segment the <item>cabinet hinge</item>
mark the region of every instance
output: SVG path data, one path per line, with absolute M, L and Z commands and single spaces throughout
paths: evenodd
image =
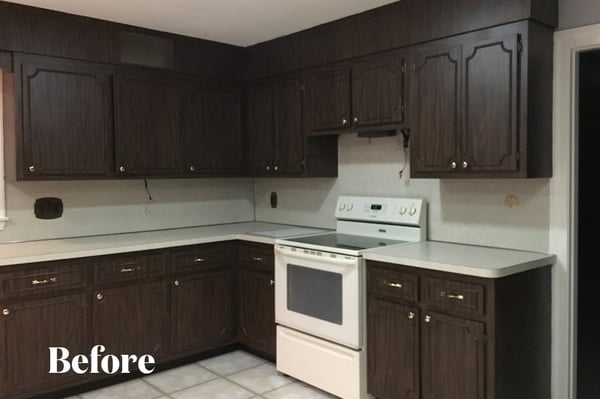
M 517 43 L 517 48 L 518 54 L 522 54 L 523 49 L 523 45 L 521 40 L 519 39 Z
M 401 72 L 402 74 L 406 74 L 406 71 L 407 67 L 405 62 L 403 62 L 401 68 Z
M 406 103 L 404 103 L 406 102 L 402 103 L 401 108 L 401 112 L 402 118 L 404 121 L 404 118 L 406 114 Z

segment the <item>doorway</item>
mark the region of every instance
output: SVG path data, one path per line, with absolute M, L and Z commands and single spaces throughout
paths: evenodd
M 597 231 L 600 222 L 599 201 L 595 194 L 600 186 L 600 155 L 597 150 L 600 144 L 600 103 L 598 99 L 600 92 L 600 50 L 580 52 L 579 61 L 579 76 L 578 99 L 579 155 L 576 160 L 578 169 L 577 217 L 578 221 L 577 233 L 578 237 L 576 250 L 578 259 L 577 278 L 577 399 L 600 399 L 600 321 L 598 315 L 598 308 L 600 304 L 600 262 L 596 259 Z

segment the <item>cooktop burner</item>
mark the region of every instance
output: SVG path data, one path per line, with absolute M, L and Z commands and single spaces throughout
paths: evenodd
M 404 241 L 385 239 L 387 238 L 381 238 L 335 233 L 328 233 L 330 234 L 317 235 L 288 239 L 286 241 L 304 244 L 316 245 L 324 247 L 354 250 L 354 251 L 374 248 L 391 245 L 403 243 Z

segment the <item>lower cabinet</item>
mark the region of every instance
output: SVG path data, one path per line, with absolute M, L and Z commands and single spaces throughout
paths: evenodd
M 550 326 L 551 282 L 549 268 L 542 268 L 497 279 L 487 279 L 367 261 L 367 323 L 368 393 L 380 399 L 550 399 Z
M 71 354 L 87 353 L 88 305 L 85 293 L 76 293 L 67 295 L 21 300 L 17 302 L 1 302 L 2 312 L 0 319 L 0 398 L 22 398 L 55 390 L 82 380 L 82 376 L 73 373 L 59 374 L 49 374 L 49 347 L 63 347 L 68 349 Z
M 226 266 L 207 270 L 189 275 L 172 278 L 171 287 L 171 320 L 172 350 L 177 353 L 191 352 L 200 350 L 204 350 L 229 343 L 233 340 L 232 305 L 232 270 L 231 266 Z
M 165 329 L 166 325 L 167 295 L 164 281 L 154 281 L 152 282 L 143 282 L 114 288 L 98 289 L 94 291 L 94 302 L 92 310 L 93 320 L 92 324 L 93 338 L 93 345 L 104 345 L 108 354 L 133 354 L 138 356 L 149 354 L 159 360 L 167 354 Z

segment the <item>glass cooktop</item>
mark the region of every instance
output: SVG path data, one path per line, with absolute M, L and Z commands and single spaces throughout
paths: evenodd
M 338 233 L 330 233 L 328 234 L 318 235 L 287 239 L 285 241 L 303 244 L 315 245 L 325 247 L 352 250 L 356 251 L 403 243 L 405 241 L 393 240 L 389 239 L 364 236 L 351 235 Z

